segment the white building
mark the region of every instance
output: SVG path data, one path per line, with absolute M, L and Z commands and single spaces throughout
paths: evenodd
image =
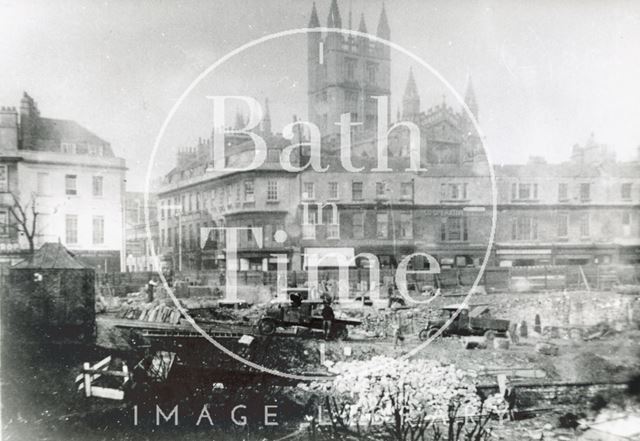
M 45 242 L 61 242 L 86 262 L 102 271 L 117 271 L 122 269 L 124 246 L 123 206 L 125 187 L 125 160 L 115 156 L 109 144 L 75 122 L 40 117 L 35 101 L 25 93 L 18 113 L 14 108 L 3 108 L 0 112 L 0 252 L 5 261 L 18 259 L 30 246 L 28 236 L 34 232 L 33 244 L 36 249 Z M 20 208 L 24 209 L 27 220 L 26 233 L 11 208 L 20 217 Z M 32 224 L 34 203 L 37 215 L 34 229 Z

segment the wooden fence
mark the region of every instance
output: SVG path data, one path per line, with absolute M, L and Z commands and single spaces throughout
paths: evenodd
M 640 266 L 626 265 L 549 266 L 525 267 L 487 267 L 477 283 L 490 292 L 519 291 L 531 291 L 587 289 L 609 289 L 618 284 L 640 284 Z M 469 289 L 478 277 L 479 268 L 441 269 L 439 274 L 408 273 L 407 278 L 410 288 L 417 285 L 420 289 L 427 285 L 444 290 Z M 115 295 L 123 295 L 128 292 L 137 291 L 151 280 L 158 279 L 157 273 L 152 272 L 97 273 L 97 284 L 103 288 L 107 286 Z M 225 272 L 220 270 L 184 271 L 174 276 L 174 280 L 180 280 L 191 286 L 225 286 Z M 237 271 L 238 285 L 265 286 L 275 288 L 278 276 L 276 272 L 250 271 Z M 369 269 L 350 269 L 348 279 L 350 290 L 362 290 L 367 288 L 369 283 Z M 303 285 L 308 279 L 308 273 L 304 271 L 288 271 L 287 280 L 290 285 L 296 286 Z M 318 270 L 318 280 L 339 280 L 339 270 Z M 394 280 L 395 270 L 381 269 L 378 283 L 383 286 Z

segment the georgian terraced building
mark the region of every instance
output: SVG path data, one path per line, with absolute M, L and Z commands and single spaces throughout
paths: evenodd
M 279 163 L 280 151 L 293 142 L 271 132 L 268 108 L 260 129 L 254 131 L 265 139 L 268 147 L 267 161 L 255 171 L 221 173 L 211 171 L 211 139 L 201 140 L 196 147 L 180 150 L 175 168 L 166 176 L 159 194 L 160 255 L 175 268 L 208 268 L 230 265 L 243 269 L 275 270 L 275 254 L 286 254 L 289 269 L 305 268 L 305 254 L 328 255 L 335 252 L 350 257 L 364 252 L 376 254 L 382 267 L 395 267 L 403 256 L 419 251 L 431 254 L 445 267 L 478 266 L 485 257 L 492 226 L 492 197 L 489 167 L 482 153 L 481 143 L 467 114 L 444 103 L 422 110 L 419 90 L 410 71 L 397 120 L 414 122 L 420 129 L 421 163 L 426 171 L 409 171 L 409 131 L 398 127 L 388 134 L 389 166 L 394 172 L 376 172 L 376 102 L 370 97 L 390 94 L 390 53 L 378 43 L 350 36 L 310 34 L 308 49 L 308 118 L 321 129 L 323 163 L 330 170 L 320 174 L 309 168 L 299 173 L 286 172 Z M 640 262 L 640 161 L 618 162 L 608 149 L 591 138 L 582 146 L 574 146 L 570 159 L 560 164 L 548 164 L 536 157 L 526 164 L 496 166 L 497 216 L 495 239 L 489 259 L 491 265 L 585 264 L 590 263 Z M 352 133 L 352 165 L 365 168 L 361 173 L 346 172 L 340 163 L 337 123 L 343 113 L 351 113 L 351 120 L 363 123 Z M 230 226 L 258 228 L 264 239 L 260 247 L 255 233 L 243 230 L 238 237 L 238 255 L 234 262 L 227 261 L 224 239 L 214 234 L 202 238 L 202 227 Z M 252 157 L 253 144 L 246 135 L 227 135 L 226 164 L 247 164 Z M 480 107 L 469 79 L 464 101 L 477 120 Z M 386 40 L 392 38 L 387 16 L 383 7 L 375 33 Z M 332 0 L 326 26 L 343 27 L 337 2 Z M 308 27 L 321 26 L 314 5 Z M 413 268 L 424 268 L 425 259 L 415 258 Z M 286 240 L 274 240 L 277 230 L 285 230 Z M 306 164 L 308 158 L 303 153 L 291 161 Z M 368 27 L 362 17 L 358 29 L 365 33 Z M 367 266 L 367 259 L 356 259 L 355 265 Z M 326 258 L 324 266 L 336 265 L 334 259 Z M 391 120 L 389 109 L 381 116 Z
M 35 233 L 34 246 L 37 250 L 44 242 L 60 242 L 89 264 L 102 271 L 117 271 L 121 269 L 123 246 L 123 200 L 126 168 L 124 159 L 115 156 L 110 144 L 74 121 L 42 117 L 34 100 L 25 92 L 19 109 L 3 107 L 0 113 L 0 259 L 5 266 L 22 258 L 29 247 L 26 235 L 16 229 L 16 219 L 11 213 L 11 207 L 16 208 L 16 199 L 25 211 L 27 223 Z M 32 223 L 34 206 L 37 214 L 35 224 Z

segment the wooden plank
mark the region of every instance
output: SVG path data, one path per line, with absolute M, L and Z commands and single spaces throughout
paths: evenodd
M 84 380 L 85 396 L 90 398 L 91 394 L 91 375 L 89 374 L 84 374 Z M 83 365 L 84 370 L 86 370 L 90 369 L 90 363 L 86 362 Z
M 204 338 L 201 334 L 195 331 L 185 331 L 177 330 L 175 331 L 143 330 L 141 334 L 143 337 L 152 338 L 166 338 L 170 339 L 175 338 Z M 207 331 L 207 333 L 210 337 L 217 338 L 240 338 L 244 335 L 249 335 L 242 332 L 229 332 L 211 331 Z
M 480 375 L 493 375 L 504 374 L 508 376 L 514 377 L 529 378 L 542 378 L 546 377 L 545 371 L 539 369 L 527 368 L 507 368 L 503 369 L 498 368 L 494 369 L 486 369 L 479 372 Z
M 101 387 L 93 387 L 91 392 L 91 396 L 102 398 L 118 400 L 124 400 L 124 391 L 116 389 L 107 388 Z
M 111 361 L 111 356 L 107 356 L 107 357 L 94 365 L 93 368 L 94 369 L 96 370 L 104 368 L 104 369 L 108 369 L 108 366 Z
M 82 371 L 88 374 L 96 374 L 94 373 L 99 372 L 102 374 L 100 375 L 94 375 L 93 378 L 94 380 L 102 375 L 110 376 L 122 377 L 126 377 L 128 376 L 128 372 L 118 371 L 114 370 L 100 371 L 96 371 L 95 369 L 91 369 L 87 370 Z
M 92 367 L 88 370 L 83 368 L 83 373 L 76 376 L 75 381 L 76 383 L 82 380 L 84 376 L 84 373 L 91 373 L 98 374 L 93 376 L 93 380 L 99 378 L 101 371 L 104 371 L 108 369 L 108 366 L 111 361 L 111 356 L 109 356 L 97 363 Z

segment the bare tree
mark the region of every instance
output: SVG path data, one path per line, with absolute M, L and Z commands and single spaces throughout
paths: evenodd
M 37 224 L 40 213 L 37 209 L 36 199 L 35 194 L 32 194 L 28 202 L 23 204 L 15 193 L 11 192 L 11 195 L 13 199 L 13 205 L 8 209 L 16 223 L 9 224 L 19 233 L 23 233 L 28 242 L 30 254 L 33 254 L 35 250 L 35 239 L 38 234 Z

